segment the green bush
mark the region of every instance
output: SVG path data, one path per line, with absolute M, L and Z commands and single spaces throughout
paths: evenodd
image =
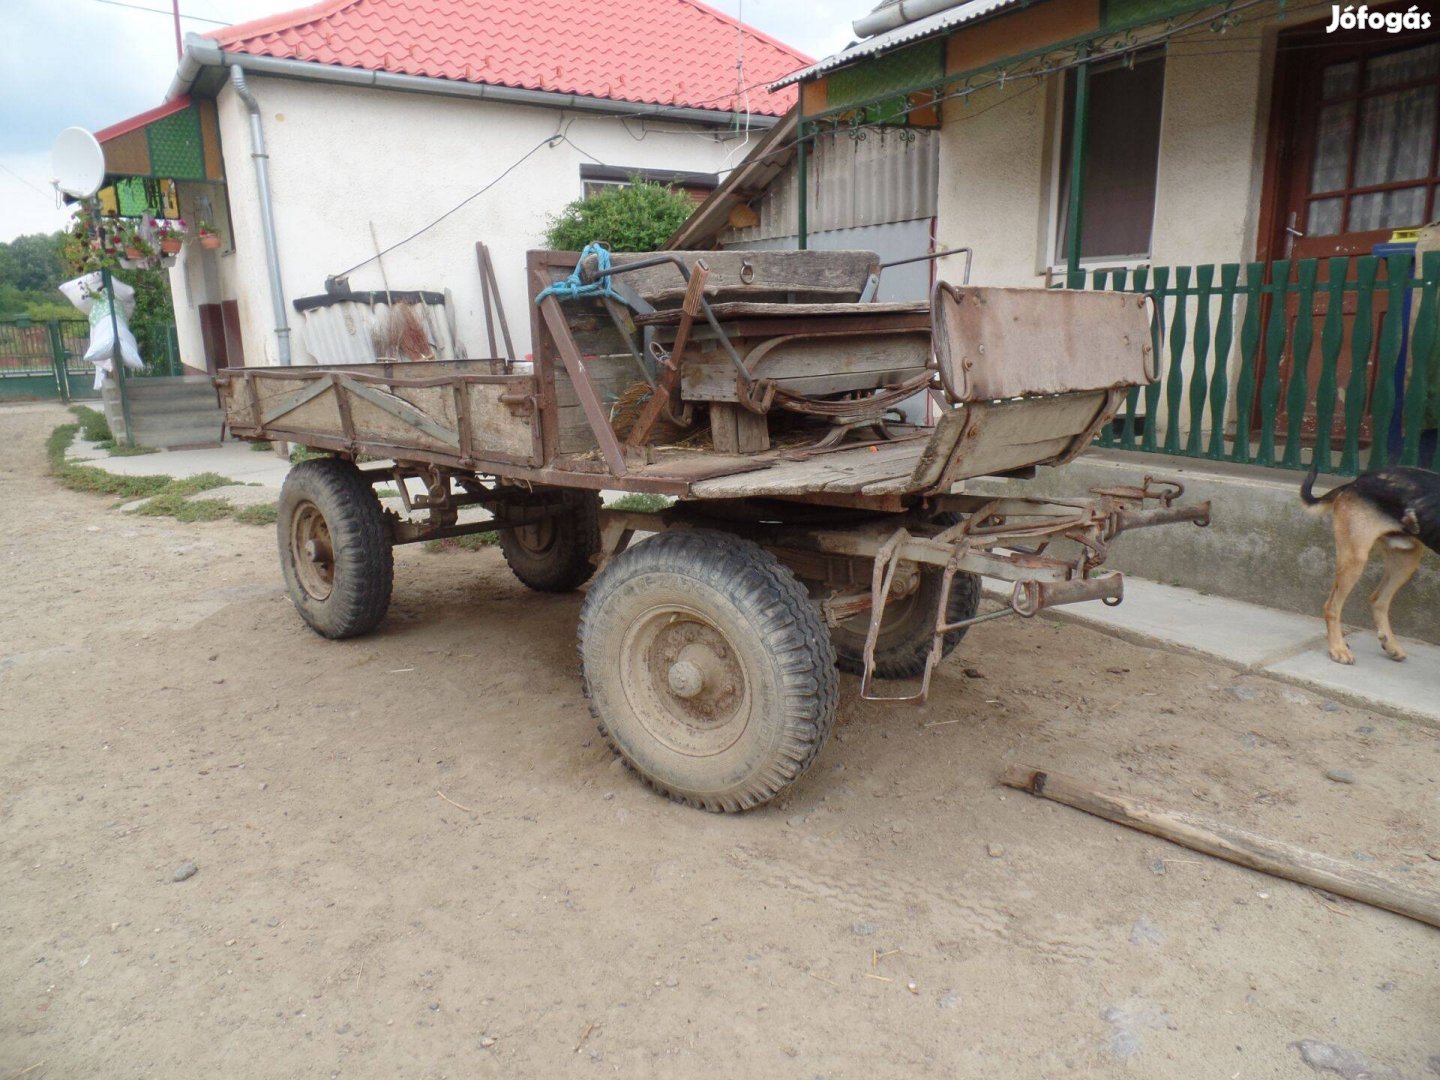
M 695 204 L 689 195 L 675 188 L 636 179 L 630 186 L 605 186 L 592 195 L 572 202 L 559 214 L 548 220 L 545 241 L 551 249 L 578 251 L 592 241 L 604 241 L 614 251 L 643 252 L 658 250 L 693 211 Z

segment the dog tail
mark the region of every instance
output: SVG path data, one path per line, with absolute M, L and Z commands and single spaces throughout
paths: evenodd
M 1300 486 L 1300 499 L 1307 508 L 1314 509 L 1318 508 L 1317 512 L 1323 512 L 1329 510 L 1334 499 L 1348 484 L 1342 485 L 1318 497 L 1313 494 L 1313 486 L 1318 476 L 1319 465 L 1317 460 L 1312 463 Z

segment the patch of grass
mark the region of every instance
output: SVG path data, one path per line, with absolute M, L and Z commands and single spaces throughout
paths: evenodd
M 205 472 L 181 479 L 175 479 L 171 480 L 164 493 L 168 494 L 191 495 L 223 486 L 233 486 L 236 482 L 222 475 L 212 472 Z
M 385 487 L 375 489 L 376 496 L 381 499 L 399 497 L 399 491 L 392 487 Z
M 276 524 L 277 518 L 277 505 L 273 503 L 242 507 L 234 512 L 233 519 L 238 522 L 246 524 L 263 526 Z
M 85 406 L 75 405 L 68 410 L 79 419 L 80 430 L 85 440 L 93 442 L 107 442 L 114 445 L 114 436 L 103 413 Z
M 423 546 L 427 552 L 436 553 L 458 550 L 478 551 L 486 547 L 498 544 L 499 536 L 496 530 L 426 541 Z
M 259 452 L 273 451 L 273 443 L 266 440 L 256 440 L 249 443 L 250 450 Z
M 607 504 L 606 508 L 620 511 L 639 512 L 657 512 L 670 508 L 675 502 L 674 498 L 655 494 L 628 493 L 611 503 Z
M 182 522 L 203 522 L 219 520 L 231 515 L 233 509 L 227 501 L 216 499 L 201 499 L 189 500 L 182 494 L 174 492 L 162 492 L 130 512 L 142 516 L 168 516 Z
M 62 485 L 72 490 L 110 496 L 125 501 L 162 496 L 172 496 L 148 514 L 161 514 L 169 512 L 158 507 L 174 507 L 186 496 L 235 483 L 228 478 L 212 472 L 178 480 L 162 475 L 125 476 L 110 473 L 97 467 L 67 462 L 65 456 L 76 435 L 81 429 L 81 424 L 64 424 L 54 429 L 47 440 L 46 451 L 51 473 Z M 195 516 L 209 511 L 186 511 L 182 520 L 214 520 L 213 517 Z M 228 513 L 228 504 L 215 500 L 206 501 L 226 507 Z
M 332 456 L 329 451 L 321 450 L 315 450 L 301 446 L 295 446 L 288 457 L 291 464 L 298 464 L 305 461 Z
M 128 457 L 159 453 L 159 448 L 139 446 L 131 447 L 120 445 L 114 445 L 107 448 L 111 457 Z

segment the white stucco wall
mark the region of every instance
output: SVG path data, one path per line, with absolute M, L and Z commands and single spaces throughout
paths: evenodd
M 938 244 L 942 247 L 970 247 L 975 250 L 971 281 L 977 284 L 1019 286 L 1039 284 L 1040 254 L 1048 224 L 1049 203 L 1047 178 L 1049 90 L 1018 79 L 1005 86 L 977 92 L 966 105 L 946 103 L 940 137 L 939 185 L 937 203 Z M 960 258 L 940 260 L 940 278 L 959 282 L 963 268 Z
M 580 195 L 579 165 L 594 160 L 612 166 L 709 172 L 723 168 L 736 143 L 715 138 L 713 130 L 666 120 L 639 140 L 616 119 L 540 108 L 365 88 L 340 87 L 268 77 L 248 79 L 260 106 L 268 147 L 280 258 L 296 364 L 315 362 L 307 353 L 302 321 L 288 302 L 324 291 L 324 280 L 375 254 L 370 221 L 383 248 L 425 225 L 481 188 L 544 138 L 563 126 L 572 142 L 541 150 L 489 191 L 416 239 L 383 258 L 391 289 L 450 290 L 460 342 L 470 357 L 488 353 L 474 241 L 489 244 L 515 344 L 522 356 L 530 350 L 524 254 L 541 245 L 546 218 Z M 247 365 L 275 364 L 277 355 L 247 114 L 228 83 L 217 99 L 235 251 L 220 258 L 221 276 L 240 306 Z M 354 290 L 382 290 L 381 271 L 374 261 L 349 276 Z M 184 346 L 201 355 L 197 328 Z

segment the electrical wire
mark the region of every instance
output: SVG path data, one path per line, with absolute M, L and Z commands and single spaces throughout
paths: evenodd
M 558 132 L 544 138 L 485 185 L 428 223 L 402 239 L 334 276 L 342 278 L 408 243 L 428 231 L 495 186 L 531 157 L 543 148 L 551 147 L 562 141 L 574 146 L 565 134 Z
M 48 192 L 32 182 L 2 162 L 0 162 L 0 168 L 40 195 L 48 199 L 53 195 L 53 191 Z
M 1177 35 L 1215 20 L 1212 16 L 1195 19 L 1172 27 L 1163 34 L 1057 64 L 1042 63 L 1039 69 L 1012 73 L 1002 69 L 999 75 L 977 85 L 968 85 L 961 90 L 928 98 L 892 115 L 891 120 L 919 111 L 932 109 L 947 101 L 966 99 L 983 90 L 999 86 L 1002 90 L 1006 81 L 1035 80 L 1018 93 L 1000 99 L 972 112 L 950 118 L 949 124 L 975 119 L 1004 104 L 1013 102 L 1044 85 L 1043 80 L 1086 63 L 1129 55 L 1163 44 L 1171 44 Z M 562 142 L 599 165 L 607 164 L 572 141 L 567 133 L 576 118 L 566 122 L 563 116 L 555 133 L 543 139 L 485 185 L 430 222 L 395 243 L 335 276 L 342 278 L 406 244 L 428 231 L 495 186 L 543 148 L 552 147 Z M 803 143 L 817 139 L 823 132 L 816 130 L 807 134 L 802 131 L 796 137 L 756 158 L 751 158 L 734 167 L 717 170 L 718 175 L 786 153 Z M 1226 15 L 1255 6 L 1266 0 L 1249 0 L 1226 11 Z M 604 119 L 624 119 L 646 114 L 610 115 Z M 888 124 L 859 124 L 855 128 L 884 127 Z
M 92 0 L 94 2 L 132 10 L 162 15 L 168 18 L 173 18 L 175 13 L 170 10 L 149 7 L 120 0 Z M 225 27 L 232 25 L 230 22 L 181 13 L 179 18 L 187 20 Z

